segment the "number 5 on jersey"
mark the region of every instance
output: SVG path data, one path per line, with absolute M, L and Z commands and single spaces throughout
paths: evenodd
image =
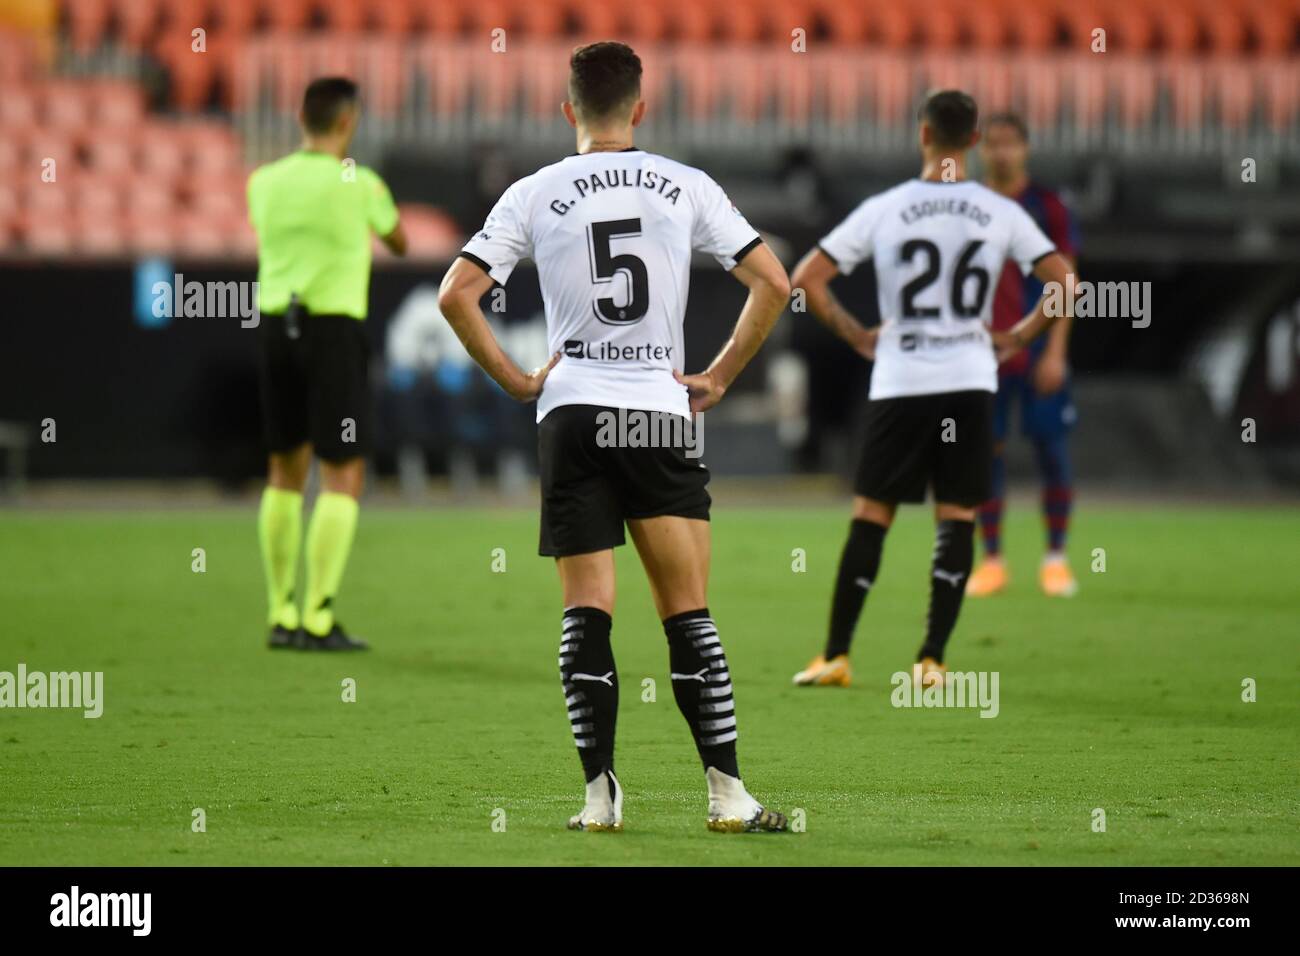
M 599 290 L 609 286 L 621 275 L 626 281 L 626 305 L 617 305 L 614 296 L 599 296 L 593 300 L 593 312 L 601 322 L 612 325 L 629 325 L 640 321 L 647 313 L 649 306 L 648 274 L 644 261 L 635 255 L 628 253 L 613 255 L 610 244 L 616 240 L 640 237 L 641 233 L 641 222 L 639 218 L 594 222 L 588 228 L 589 258 L 593 284 Z

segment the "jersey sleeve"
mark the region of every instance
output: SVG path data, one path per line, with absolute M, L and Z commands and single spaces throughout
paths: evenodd
M 837 226 L 818 243 L 819 248 L 834 261 L 839 272 L 845 275 L 849 274 L 861 263 L 872 257 L 874 236 L 879 219 L 880 204 L 873 197 L 864 201 Z
M 461 255 L 479 265 L 499 284 L 505 284 L 520 259 L 532 256 L 532 246 L 526 222 L 526 210 L 517 182 L 505 192 L 489 214 L 482 227 L 463 247 Z
M 386 236 L 397 226 L 399 214 L 387 185 L 379 175 L 366 168 L 364 186 L 367 191 L 367 220 L 372 230 L 379 236 Z
M 1017 203 L 1009 203 L 1011 226 L 1007 254 L 1008 258 L 1015 261 L 1023 274 L 1029 275 L 1037 261 L 1057 249 L 1056 245 L 1046 236 L 1026 210 Z
M 712 255 L 727 270 L 733 269 L 743 257 L 761 241 L 761 237 L 729 199 L 720 186 L 705 174 L 700 187 L 692 236 L 692 249 Z

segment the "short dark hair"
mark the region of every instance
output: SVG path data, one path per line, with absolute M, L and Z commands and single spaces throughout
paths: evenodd
M 969 147 L 978 125 L 978 109 L 975 101 L 970 95 L 958 90 L 941 90 L 928 95 L 919 110 L 918 119 L 929 123 L 933 132 L 935 145 L 942 148 L 961 149 Z
M 607 117 L 624 107 L 628 106 L 639 97 L 642 65 L 639 57 L 627 44 L 614 41 L 601 41 L 575 48 L 571 57 L 568 89 L 570 102 L 584 117 L 596 119 Z
M 309 84 L 304 95 L 302 109 L 303 122 L 308 131 L 319 134 L 326 133 L 331 129 L 344 108 L 356 102 L 359 97 L 359 87 L 355 82 L 344 77 L 325 77 L 316 79 Z
M 1008 126 L 1014 129 L 1023 141 L 1027 142 L 1029 137 L 1027 124 L 1020 114 L 1010 111 L 991 113 L 984 122 L 985 130 L 996 125 Z

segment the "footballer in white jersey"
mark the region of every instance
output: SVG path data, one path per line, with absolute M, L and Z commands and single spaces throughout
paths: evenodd
M 877 580 L 884 538 L 899 504 L 934 497 L 936 529 L 926 633 L 917 658 L 915 680 L 927 683 L 943 680 L 945 648 L 956 621 L 973 561 L 975 509 L 989 497 L 993 456 L 993 409 L 998 362 L 1026 345 L 1061 316 L 1045 314 L 1043 299 L 1011 332 L 990 332 L 993 292 L 1006 260 L 1046 282 L 1065 287 L 1069 266 L 1022 206 L 965 177 L 965 154 L 978 138 L 978 111 L 973 98 L 957 90 L 931 93 L 920 110 L 919 139 L 923 162 L 921 176 L 866 200 L 805 257 L 793 275 L 814 315 L 865 357 L 874 361 L 863 444 L 854 484 L 853 520 L 840 563 L 825 650 L 793 678 L 798 685 L 845 685 L 851 680 L 848 653 L 865 598 Z M 881 324 L 869 331 L 838 302 L 828 284 L 870 258 L 875 266 Z
M 640 96 L 641 60 L 624 43 L 600 42 L 577 48 L 571 59 L 566 119 L 576 128 L 578 152 L 512 185 L 444 277 L 439 305 L 471 355 L 510 395 L 537 402 L 542 509 L 539 553 L 556 558 L 563 595 L 559 668 L 566 710 L 586 782 L 586 803 L 568 826 L 587 831 L 622 829 L 623 793 L 613 766 L 619 682 L 611 645 L 615 588 L 613 551 L 630 531 L 644 566 L 667 641 L 673 696 L 691 732 L 706 777 L 708 828 L 718 831 L 785 830 L 786 818 L 755 801 L 741 781 L 736 755 L 737 727 L 730 672 L 706 599 L 710 546 L 708 474 L 682 425 L 717 403 L 770 331 L 790 297 L 785 269 L 712 179 L 697 169 L 635 148 L 631 140 L 647 106 Z M 551 363 L 527 376 L 502 352 L 479 308 L 479 299 L 527 256 L 537 264 L 552 356 Z M 685 374 L 683 328 L 694 252 L 708 253 L 750 290 L 731 337 L 704 373 Z
M 1005 261 L 1013 260 L 1025 274 L 1056 248 L 1021 205 L 972 180 L 927 181 L 917 177 L 866 200 L 818 244 L 842 275 L 851 273 L 863 260 L 875 260 L 881 322 L 870 389 L 870 399 L 971 390 L 997 392 L 997 365 L 989 331 L 994 291 Z

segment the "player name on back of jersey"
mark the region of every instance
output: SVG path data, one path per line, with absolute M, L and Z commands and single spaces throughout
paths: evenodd
M 982 227 L 988 227 L 992 220 L 991 214 L 976 203 L 968 199 L 952 197 L 946 197 L 938 199 L 914 202 L 900 209 L 899 214 L 904 224 L 911 225 L 927 217 L 950 215 L 971 219 Z
M 582 199 L 609 189 L 638 188 L 654 192 L 675 206 L 681 195 L 681 187 L 665 176 L 652 169 L 641 167 L 634 169 L 623 167 L 603 170 L 573 180 L 572 184 L 576 197 L 570 201 L 555 199 L 550 204 L 550 210 L 563 216 Z M 616 153 L 607 155 L 618 156 L 623 154 Z

